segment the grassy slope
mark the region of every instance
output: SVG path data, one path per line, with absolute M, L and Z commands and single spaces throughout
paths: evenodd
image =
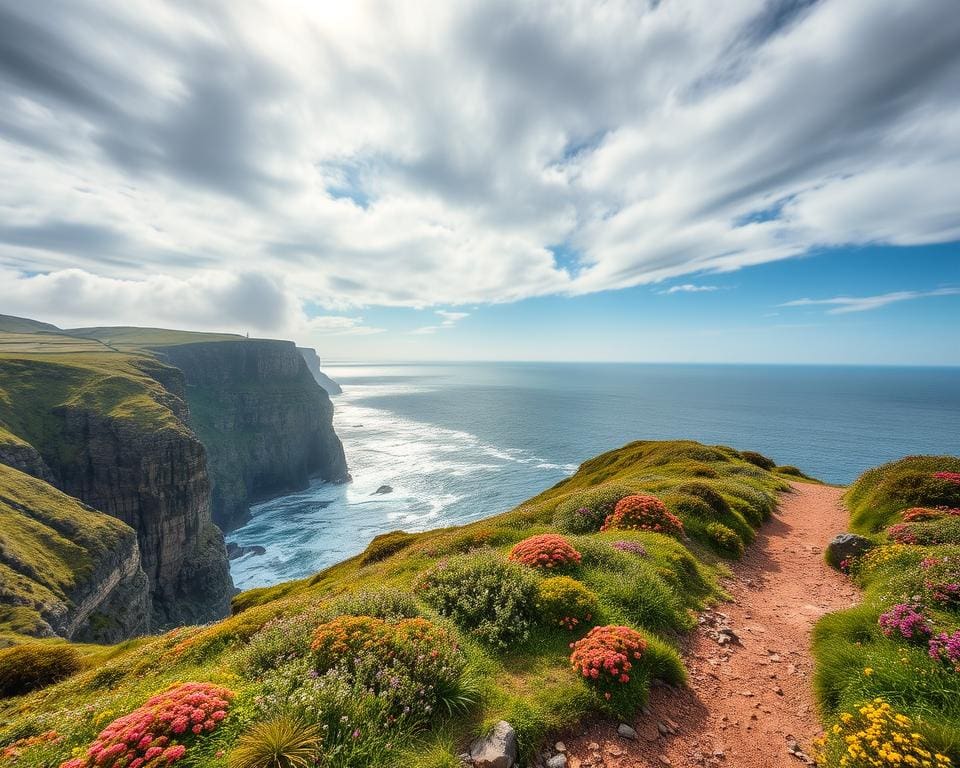
M 118 326 L 116 327 L 93 327 L 68 329 L 62 333 L 70 336 L 80 338 L 95 339 L 113 348 L 120 350 L 134 350 L 155 349 L 169 346 L 201 342 L 241 340 L 245 337 L 236 334 L 195 332 L 153 328 L 131 327 Z
M 223 765 L 212 754 L 219 749 L 228 750 L 253 717 L 251 703 L 259 688 L 258 679 L 243 677 L 235 661 L 248 639 L 273 616 L 301 613 L 345 591 L 393 588 L 409 593 L 421 574 L 451 554 L 484 550 L 504 553 L 521 538 L 552 530 L 556 508 L 591 499 L 597 488 L 617 487 L 620 492 L 654 490 L 662 493 L 695 479 L 721 493 L 730 527 L 762 520 L 786 485 L 779 476 L 741 460 L 737 451 L 689 442 L 633 443 L 586 463 L 577 474 L 509 512 L 467 526 L 411 535 L 389 535 L 375 540 L 365 553 L 307 579 L 238 595 L 233 617 L 205 628 L 183 628 L 163 636 L 136 640 L 114 649 L 86 649 L 96 657 L 96 667 L 58 685 L 0 705 L 0 744 L 55 726 L 66 738 L 61 745 L 41 747 L 24 755 L 19 766 L 42 766 L 85 744 L 106 721 L 139 705 L 149 694 L 176 680 L 217 681 L 240 693 L 232 725 L 207 737 L 193 765 Z M 638 697 L 645 695 L 647 676 L 679 681 L 684 675 L 675 646 L 680 634 L 694 625 L 693 611 L 721 597 L 717 578 L 724 570 L 722 562 L 701 543 L 702 522 L 686 514 L 685 522 L 696 538 L 685 543 L 654 533 L 621 531 L 569 537 L 584 557 L 573 575 L 599 595 L 603 622 L 631 625 L 646 632 L 651 644 L 643 670 L 638 672 Z M 541 626 L 525 643 L 502 652 L 489 650 L 460 633 L 476 686 L 476 702 L 468 716 L 439 721 L 396 763 L 426 767 L 454 765 L 456 749 L 496 719 L 506 718 L 518 729 L 523 749 L 530 750 L 543 735 L 606 705 L 568 666 L 570 632 Z M 648 559 L 616 551 L 607 545 L 612 538 L 640 541 L 650 553 Z M 425 604 L 419 605 L 424 615 L 437 618 Z
M 878 617 L 896 603 L 907 602 L 921 591 L 924 577 L 920 562 L 925 557 L 949 557 L 960 561 L 960 546 L 947 544 L 935 546 L 906 546 L 890 542 L 883 530 L 890 524 L 901 521 L 901 511 L 916 506 L 960 505 L 960 486 L 931 478 L 933 471 L 960 471 L 960 457 L 911 457 L 866 472 L 849 489 L 845 498 L 851 514 L 851 529 L 870 535 L 880 545 L 854 567 L 852 577 L 864 588 L 864 599 L 858 607 L 824 616 L 814 631 L 814 650 L 816 661 L 815 688 L 823 714 L 828 723 L 875 697 L 882 697 L 920 724 L 920 730 L 933 744 L 960 765 L 960 675 L 929 659 L 925 644 L 885 638 L 878 625 Z M 934 620 L 937 632 L 960 629 L 960 614 L 927 604 L 924 613 Z
M 45 608 L 66 603 L 68 592 L 92 573 L 97 563 L 125 540 L 129 543 L 136 534 L 124 523 L 90 508 L 42 481 L 0 464 L 0 645 L 16 640 L 16 634 L 35 634 L 46 626 L 41 616 Z
M 0 314 L 0 332 L 21 333 L 51 332 L 56 333 L 60 330 L 55 326 L 51 324 L 20 317 Z

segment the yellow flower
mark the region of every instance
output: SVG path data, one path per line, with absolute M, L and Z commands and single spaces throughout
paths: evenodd
M 873 674 L 874 670 L 870 667 L 866 667 L 865 669 L 864 667 L 864 675 L 869 676 Z

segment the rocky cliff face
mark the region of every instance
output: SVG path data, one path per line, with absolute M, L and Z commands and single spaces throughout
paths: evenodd
M 321 363 L 319 357 L 313 348 L 299 347 L 297 348 L 306 363 L 309 370 L 319 385 L 331 396 L 337 395 L 342 393 L 342 388 L 337 382 L 325 374 L 321 369 Z
M 210 487 L 204 446 L 186 424 L 188 410 L 182 395 L 185 386 L 182 373 L 153 359 L 140 355 L 74 356 L 45 359 L 0 359 L 0 390 L 7 398 L 0 408 L 0 420 L 21 444 L 29 442 L 32 452 L 8 440 L 7 458 L 21 469 L 51 481 L 53 485 L 98 511 L 121 521 L 136 532 L 138 555 L 122 550 L 104 558 L 95 598 L 70 598 L 76 605 L 94 605 L 100 627 L 117 626 L 112 638 L 127 636 L 133 627 L 156 630 L 176 624 L 205 622 L 227 615 L 233 591 L 222 535 L 210 518 Z M 141 609 L 139 623 L 134 616 L 139 606 L 130 575 L 142 569 L 147 581 L 149 609 Z M 83 622 L 72 621 L 60 627 L 65 632 L 84 634 Z M 95 627 L 101 637 L 109 632 Z
M 71 498 L 47 483 L 0 464 L 0 622 L 4 629 L 24 634 L 111 643 L 147 630 L 149 613 L 149 582 L 140 564 L 140 553 L 136 533 L 128 526 Z
M 225 532 L 247 522 L 251 503 L 306 487 L 312 478 L 341 483 L 349 479 L 342 445 L 332 426 L 333 407 L 326 392 L 317 383 L 293 342 L 239 339 L 228 341 L 202 342 L 157 348 L 157 355 L 183 372 L 186 384 L 186 399 L 190 408 L 190 424 L 207 448 L 212 484 L 212 511 L 214 520 Z

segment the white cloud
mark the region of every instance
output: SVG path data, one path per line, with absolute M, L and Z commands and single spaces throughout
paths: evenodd
M 427 335 L 432 334 L 439 330 L 453 327 L 461 320 L 469 316 L 471 313 L 440 310 L 436 310 L 435 314 L 441 317 L 442 319 L 439 325 L 431 325 L 418 328 L 411 331 L 412 334 L 421 335 Z
M 17 182 L 0 186 L 0 261 L 22 313 L 144 320 L 138 309 L 154 318 L 291 330 L 305 328 L 304 303 L 350 319 L 361 306 L 467 306 L 553 294 L 579 294 L 743 267 L 804 254 L 813 247 L 877 243 L 905 245 L 960 240 L 960 164 L 955 141 L 960 126 L 960 20 L 955 0 L 891 0 L 880 14 L 870 0 L 727 0 L 723 15 L 701 0 L 643 3 L 616 0 L 597 6 L 536 0 L 520 6 L 505 0 L 427 1 L 415 15 L 392 3 L 227 2 L 161 5 L 143 0 L 51 0 L 51 4 L 6 3 L 0 10 L 0 175 Z M 56 285 L 95 284 L 109 288 L 110 302 L 56 304 Z M 264 306 L 235 298 L 243 289 L 269 297 Z M 179 311 L 149 299 L 158 289 Z
M 687 293 L 710 292 L 718 290 L 718 286 L 708 285 L 700 285 L 688 283 L 673 286 L 663 291 L 659 292 L 663 294 Z
M 826 310 L 827 314 L 840 314 L 867 311 L 881 308 L 893 303 L 930 297 L 936 297 L 960 295 L 960 289 L 954 288 L 941 288 L 927 291 L 901 291 L 866 297 L 838 297 L 823 299 L 802 298 L 779 305 L 783 307 L 828 306 L 832 308 Z

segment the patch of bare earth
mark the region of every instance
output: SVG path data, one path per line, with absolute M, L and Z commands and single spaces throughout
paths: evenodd
M 858 603 L 858 590 L 823 562 L 823 546 L 837 533 L 846 529 L 847 514 L 841 503 L 842 489 L 794 482 L 792 492 L 783 495 L 778 512 L 764 525 L 743 560 L 733 565 L 734 576 L 725 585 L 734 600 L 702 615 L 697 630 L 688 637 L 684 653 L 690 685 L 682 690 L 660 685 L 652 690 L 648 707 L 630 725 L 636 732 L 636 739 L 618 735 L 616 722 L 591 722 L 562 737 L 569 768 L 636 768 L 640 766 L 734 766 L 738 768 L 775 768 L 804 765 L 813 740 L 821 732 L 811 691 L 811 632 L 814 622 L 824 614 Z

